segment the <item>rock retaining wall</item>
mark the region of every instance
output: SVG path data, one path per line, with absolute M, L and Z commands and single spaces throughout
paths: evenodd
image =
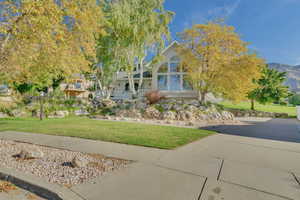
M 231 112 L 223 110 L 215 105 L 205 106 L 201 105 L 198 100 L 186 100 L 166 99 L 168 100 L 163 100 L 156 104 L 150 105 L 142 101 L 131 101 L 119 102 L 113 107 L 109 108 L 109 116 L 108 118 L 112 119 L 116 118 L 122 120 L 129 118 L 133 119 L 158 120 L 165 121 L 169 123 L 179 121 L 187 123 L 210 122 L 215 122 L 234 121 L 234 116 Z
M 252 110 L 233 109 L 226 109 L 230 112 L 236 117 L 254 117 L 271 118 L 289 118 L 289 115 L 286 113 L 279 113 L 267 112 Z

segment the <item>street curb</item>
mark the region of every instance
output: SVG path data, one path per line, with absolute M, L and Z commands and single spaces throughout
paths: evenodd
M 0 167 L 0 180 L 6 181 L 11 183 L 23 189 L 31 192 L 43 198 L 45 198 L 51 200 L 83 200 L 83 199 L 69 189 L 57 184 L 50 183 L 46 182 L 40 178 L 27 174 L 26 174 L 10 169 Z

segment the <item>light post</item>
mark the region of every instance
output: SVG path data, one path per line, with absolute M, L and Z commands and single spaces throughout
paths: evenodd
M 45 95 L 46 94 L 42 91 L 41 93 L 40 91 L 40 115 L 39 116 L 40 120 L 43 120 L 43 99 Z

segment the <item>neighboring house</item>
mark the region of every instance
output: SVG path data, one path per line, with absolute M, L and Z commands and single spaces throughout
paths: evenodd
M 91 81 L 86 80 L 83 75 L 75 74 L 70 82 L 71 83 L 64 83 L 60 85 L 61 90 L 63 90 L 67 96 L 72 97 L 88 98 L 90 93 L 92 93 L 87 89 L 92 86 L 92 85 Z
M 168 98 L 197 98 L 197 92 L 193 91 L 192 87 L 188 81 L 186 72 L 184 72 L 180 64 L 180 60 L 178 54 L 177 56 L 176 47 L 180 44 L 176 41 L 175 41 L 167 47 L 162 53 L 163 59 L 158 63 L 154 65 L 151 72 L 149 71 L 144 72 L 144 77 L 142 91 L 138 91 L 142 97 L 146 92 L 154 90 L 158 90 Z M 130 93 L 128 80 L 125 72 L 120 72 L 118 75 L 118 82 L 116 87 L 112 95 L 112 98 L 117 99 L 123 99 L 130 98 Z M 140 74 L 139 73 L 139 69 L 137 69 L 134 74 L 136 87 L 137 89 Z

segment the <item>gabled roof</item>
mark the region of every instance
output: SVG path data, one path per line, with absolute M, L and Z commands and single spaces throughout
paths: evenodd
M 181 44 L 176 40 L 174 40 L 171 44 L 166 47 L 161 53 L 162 54 L 163 54 L 169 50 L 171 48 L 176 45 L 177 45 Z M 146 68 L 150 66 L 153 61 L 152 59 L 151 61 L 150 61 L 146 64 L 145 65 Z
M 176 45 L 177 45 L 181 44 L 177 41 L 175 40 L 160 53 L 163 54 L 171 48 Z

